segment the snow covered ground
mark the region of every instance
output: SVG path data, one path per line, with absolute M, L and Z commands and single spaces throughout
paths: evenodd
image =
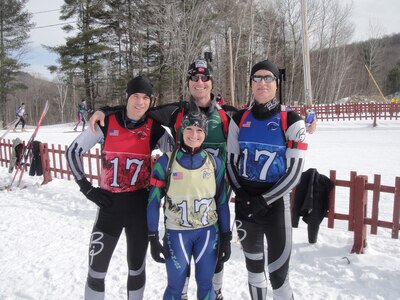
M 28 187 L 0 193 L 0 300 L 23 299 L 52 300 L 82 299 L 87 270 L 87 251 L 91 230 L 96 214 L 96 206 L 84 198 L 73 181 L 56 179 L 44 186 L 40 185 L 42 178 L 25 176 L 23 180 Z M 352 233 L 347 231 L 347 222 L 335 221 L 335 229 L 327 228 L 326 221 L 322 222 L 317 244 L 308 244 L 306 224 L 301 221 L 299 227 L 294 229 L 294 239 L 290 271 L 290 278 L 296 299 L 400 299 L 400 241 L 390 238 L 390 229 L 379 229 L 377 236 L 368 234 L 365 255 L 350 254 L 353 242 Z M 400 175 L 400 121 L 379 121 L 377 127 L 372 128 L 372 121 L 336 121 L 332 122 L 319 122 L 317 132 L 309 137 L 309 148 L 306 169 L 313 167 L 323 174 L 329 175 L 329 170 L 337 170 L 337 179 L 349 180 L 350 170 L 366 175 L 372 180 L 374 174 L 382 174 L 382 184 L 394 186 L 395 177 Z M 243 255 L 234 231 L 231 259 L 225 264 L 224 293 L 226 300 L 250 299 L 247 288 L 247 278 Z M 126 299 L 126 272 L 125 239 L 121 238 L 111 262 L 106 282 L 106 299 Z M 149 255 L 147 259 L 147 279 L 145 299 L 152 300 L 161 299 L 166 283 L 166 274 L 164 266 L 153 261 Z M 44 126 L 40 130 L 36 140 L 62 145 L 69 144 L 78 134 L 71 131 L 73 124 L 53 126 Z M 381 197 L 380 212 L 382 218 L 391 219 L 393 195 Z M 338 211 L 348 212 L 348 192 L 343 188 L 338 190 Z M 0 185 L 8 184 L 11 176 L 4 167 L 0 167 Z M 6 137 L 12 139 L 17 136 L 24 140 L 29 139 L 29 133 L 10 133 Z M 195 299 L 195 282 L 193 277 L 190 282 L 189 298 Z M 272 299 L 270 291 L 267 298 Z

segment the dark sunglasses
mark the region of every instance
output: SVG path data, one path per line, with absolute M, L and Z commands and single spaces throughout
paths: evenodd
M 269 75 L 264 76 L 260 75 L 254 75 L 250 77 L 252 78 L 251 79 L 255 82 L 259 83 L 263 81 L 268 82 L 266 83 L 270 83 L 276 80 L 277 78 L 275 76 Z
M 206 82 L 210 80 L 211 79 L 211 75 L 199 75 L 201 76 L 195 75 L 191 75 L 193 76 L 189 76 L 189 78 L 191 81 L 198 82 L 200 79 L 202 82 Z

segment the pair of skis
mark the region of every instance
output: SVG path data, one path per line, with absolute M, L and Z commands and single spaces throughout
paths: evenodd
M 18 174 L 19 174 L 19 176 L 17 186 L 18 187 L 20 186 L 23 175 L 25 171 L 26 165 L 27 162 L 32 151 L 33 143 L 35 139 L 39 129 L 49 108 L 49 104 L 47 100 L 46 103 L 39 120 L 33 133 L 27 143 L 23 151 L 20 165 L 16 168 L 15 173 L 9 185 L 6 186 L 1 188 L 3 190 L 11 190 L 12 186 L 16 179 Z

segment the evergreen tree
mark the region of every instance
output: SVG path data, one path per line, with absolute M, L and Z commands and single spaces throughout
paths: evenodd
M 388 94 L 392 94 L 400 91 L 400 69 L 398 64 L 397 66 L 396 66 L 390 70 L 387 76 L 386 85 L 386 93 Z
M 15 76 L 19 70 L 26 66 L 21 60 L 20 54 L 26 44 L 29 37 L 28 33 L 34 24 L 30 22 L 32 15 L 23 9 L 28 0 L 1 0 L 0 9 L 0 104 L 1 110 L 0 121 L 7 122 L 7 109 L 7 97 L 11 91 L 18 89 L 25 87 L 24 86 L 15 81 Z
M 103 17 L 104 13 L 104 1 L 100 0 L 64 0 L 61 10 L 61 20 L 76 20 L 76 26 L 67 25 L 62 28 L 67 32 L 77 32 L 74 36 L 67 38 L 65 45 L 54 47 L 47 47 L 52 51 L 56 52 L 59 56 L 60 67 L 56 68 L 52 65 L 51 70 L 57 70 L 69 74 L 79 73 L 83 75 L 83 85 L 85 97 L 87 99 L 88 109 L 95 109 L 95 102 L 98 95 L 98 84 L 102 79 L 103 63 L 105 58 L 111 49 L 107 46 L 108 37 L 107 28 L 101 25 L 100 21 Z

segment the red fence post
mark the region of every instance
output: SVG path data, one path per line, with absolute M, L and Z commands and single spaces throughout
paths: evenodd
M 350 182 L 349 201 L 349 216 L 348 229 L 349 231 L 353 231 L 354 229 L 354 221 L 353 223 L 354 218 L 355 192 L 355 179 L 357 175 L 357 172 L 353 171 L 351 171 L 350 176 Z
M 393 214 L 393 218 L 392 223 L 393 221 L 392 230 L 392 238 L 396 238 L 397 239 L 399 235 L 400 225 L 399 227 L 400 211 L 400 177 L 396 177 L 395 184 L 394 203 Z
M 371 216 L 372 220 L 371 221 L 371 234 L 377 234 L 378 221 L 379 213 L 379 200 L 380 196 L 381 180 L 381 176 L 376 174 L 374 175 L 373 192 L 372 212 Z
M 336 185 L 336 171 L 334 170 L 330 170 L 330 179 L 334 184 L 334 186 L 330 193 L 329 203 L 328 220 L 328 228 L 334 228 L 334 223 L 335 209 L 335 205 Z
M 71 172 L 67 164 L 65 172 L 67 175 L 67 179 L 70 180 L 71 180 Z M 67 153 L 68 146 L 66 144 L 64 147 L 64 153 Z
M 54 177 L 57 177 L 57 172 L 56 159 L 55 154 L 56 150 L 54 144 L 51 144 L 52 153 L 53 163 L 53 173 Z
M 43 175 L 43 180 L 42 185 L 46 184 L 51 181 L 52 181 L 50 166 L 50 161 L 48 151 L 48 144 L 46 143 L 40 143 L 39 145 L 39 149 L 41 158 L 41 162 Z
M 61 146 L 62 145 L 58 144 L 58 149 L 59 159 L 60 173 L 61 179 L 64 179 L 63 165 L 62 158 L 62 151 Z
M 5 146 L 5 141 L 4 139 L 0 139 L 0 166 L 3 167 L 3 163 L 7 162 L 6 161 L 5 156 L 4 154 L 4 159 L 3 156 L 3 150 L 5 154 L 6 152 L 5 151 L 6 147 Z
M 366 226 L 364 222 L 364 218 L 366 217 L 367 211 L 368 196 L 367 191 L 365 187 L 367 180 L 367 176 L 356 176 L 355 181 L 355 192 L 354 215 L 354 242 L 351 253 L 363 254 L 363 250 L 366 246 Z

